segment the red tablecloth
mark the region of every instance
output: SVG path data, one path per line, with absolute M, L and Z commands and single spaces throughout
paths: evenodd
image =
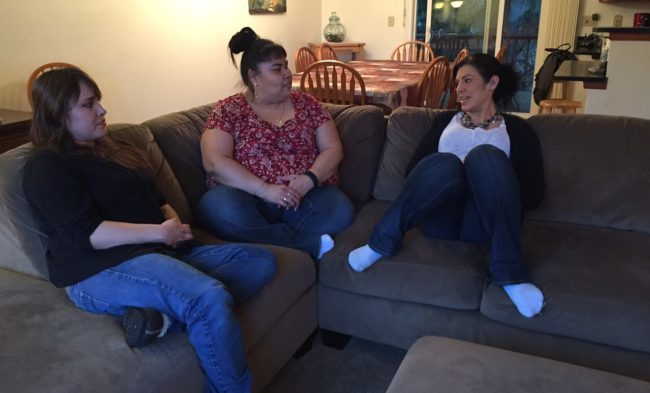
M 412 100 L 416 92 L 416 86 L 423 72 L 429 63 L 406 62 L 385 60 L 368 60 L 366 61 L 351 61 L 347 63 L 355 68 L 363 78 L 366 89 L 366 102 L 385 106 L 391 109 L 401 106 L 409 104 L 413 104 Z M 293 74 L 293 89 L 299 89 L 300 85 L 301 74 Z

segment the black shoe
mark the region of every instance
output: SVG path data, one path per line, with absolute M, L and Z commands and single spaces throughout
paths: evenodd
M 128 345 L 133 348 L 146 345 L 153 341 L 161 332 L 164 324 L 162 314 L 156 310 L 131 307 L 127 307 L 122 317 L 121 324 L 125 334 L 125 339 Z

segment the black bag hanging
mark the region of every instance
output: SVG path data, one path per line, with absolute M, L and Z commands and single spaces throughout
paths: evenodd
M 533 93 L 534 102 L 539 106 L 540 101 L 547 98 L 553 83 L 554 74 L 564 60 L 578 60 L 576 56 L 570 51 L 571 46 L 568 42 L 555 48 L 546 48 L 545 50 L 550 53 L 546 58 L 542 66 L 535 76 L 535 85 Z

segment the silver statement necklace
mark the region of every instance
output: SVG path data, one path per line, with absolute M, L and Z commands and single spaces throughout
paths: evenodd
M 485 129 L 501 120 L 501 116 L 499 112 L 496 112 L 493 116 L 486 120 L 477 124 L 473 123 L 470 117 L 466 112 L 462 111 L 461 118 L 461 123 L 463 127 L 467 128 L 474 129 L 478 127 Z

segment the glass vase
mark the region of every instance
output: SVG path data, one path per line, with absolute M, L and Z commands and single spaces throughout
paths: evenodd
M 340 23 L 340 18 L 336 14 L 336 12 L 332 12 L 331 16 L 329 18 L 329 23 L 324 27 L 323 33 L 324 37 L 327 42 L 341 42 L 345 39 L 346 31 L 344 25 Z

